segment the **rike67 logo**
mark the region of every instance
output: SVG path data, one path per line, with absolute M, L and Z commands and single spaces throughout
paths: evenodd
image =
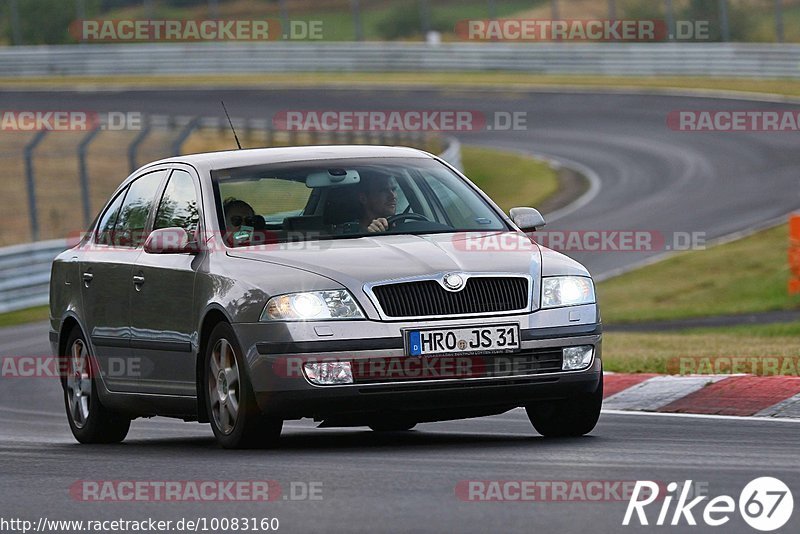
M 625 513 L 622 524 L 626 526 L 631 524 L 650 525 L 698 525 L 698 519 L 708 526 L 717 527 L 727 524 L 736 514 L 737 509 L 742 518 L 750 527 L 763 532 L 773 531 L 785 525 L 793 514 L 793 498 L 789 487 L 780 480 L 772 477 L 760 477 L 749 482 L 742 490 L 737 501 L 731 496 L 721 495 L 706 501 L 709 497 L 704 495 L 691 498 L 692 480 L 686 480 L 682 487 L 674 481 L 665 487 L 651 481 L 637 481 Z M 661 503 L 651 508 L 649 517 L 646 508 L 657 501 Z M 666 488 L 664 493 L 659 491 Z

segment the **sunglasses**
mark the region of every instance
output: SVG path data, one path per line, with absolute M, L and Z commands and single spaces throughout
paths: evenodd
M 252 227 L 254 222 L 255 218 L 254 216 L 248 216 L 244 217 L 242 216 L 236 215 L 229 218 L 230 223 L 234 226 L 241 226 L 243 222 Z

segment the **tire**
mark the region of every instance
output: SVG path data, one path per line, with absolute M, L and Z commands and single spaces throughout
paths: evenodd
M 99 367 L 90 355 L 88 344 L 80 328 L 75 327 L 70 334 L 66 344 L 67 353 L 61 356 L 65 361 L 64 399 L 67 417 L 72 434 L 78 442 L 86 444 L 117 443 L 124 440 L 129 430 L 131 419 L 121 414 L 116 413 L 103 406 L 98 395 L 98 385 Z
M 571 398 L 538 405 L 526 406 L 526 412 L 535 430 L 545 437 L 577 437 L 587 434 L 593 430 L 599 418 L 603 399 L 603 384 L 601 375 L 600 383 L 594 392 Z
M 374 422 L 369 425 L 370 429 L 376 432 L 399 432 L 408 431 L 414 428 L 417 423 L 413 421 L 395 420 Z
M 232 327 L 227 323 L 222 322 L 213 329 L 205 352 L 203 385 L 206 389 L 206 407 L 210 423 L 217 441 L 223 448 L 233 449 L 246 448 L 263 448 L 277 446 L 282 428 L 283 421 L 278 418 L 264 416 L 257 405 L 242 355 L 242 351 Z

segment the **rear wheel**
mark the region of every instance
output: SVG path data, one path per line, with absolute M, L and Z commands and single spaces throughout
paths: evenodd
M 217 441 L 225 448 L 247 448 L 275 446 L 279 439 L 283 423 L 281 419 L 264 416 L 259 409 L 249 380 L 246 373 L 241 349 L 231 326 L 226 323 L 219 323 L 211 333 L 205 356 L 205 379 L 208 417 Z
M 98 397 L 98 368 L 90 356 L 88 346 L 81 330 L 77 327 L 71 332 L 67 342 L 67 352 L 64 356 L 66 375 L 64 387 L 64 400 L 69 424 L 74 437 L 81 443 L 114 443 L 123 441 L 129 430 L 131 419 L 109 410 L 103 406 Z
M 536 430 L 545 437 L 575 437 L 585 435 L 593 430 L 599 418 L 603 399 L 603 384 L 601 376 L 599 385 L 594 392 L 567 399 L 528 406 L 526 408 L 529 419 Z

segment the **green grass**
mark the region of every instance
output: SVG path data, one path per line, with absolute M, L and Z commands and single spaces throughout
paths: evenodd
M 700 328 L 683 330 L 685 334 L 704 333 L 723 333 L 741 337 L 776 338 L 793 336 L 800 339 L 800 322 L 790 322 L 788 323 L 777 323 L 753 325 L 741 325 L 726 327 Z
M 799 308 L 800 296 L 787 295 L 788 266 L 787 261 L 788 225 L 781 225 L 743 239 L 704 250 L 690 251 L 598 284 L 597 291 L 604 322 L 617 323 L 684 318 Z M 761 325 L 742 325 L 720 328 L 699 328 L 670 332 L 647 332 L 639 333 L 607 332 L 604 337 L 604 363 L 606 370 L 620 372 L 676 372 L 681 358 L 731 358 L 800 357 L 800 322 Z M 744 370 L 758 374 L 763 371 L 757 367 Z M 789 361 L 788 373 L 792 374 L 793 364 Z
M 462 146 L 462 159 L 466 175 L 479 187 L 484 191 L 505 211 L 517 206 L 537 206 L 558 190 L 558 179 L 555 171 L 546 163 L 517 153 L 469 146 Z
M 33 322 L 44 321 L 49 318 L 49 307 L 45 305 L 17 311 L 4 313 L 0 314 L 0 327 L 16 326 L 17 325 Z
M 784 371 L 793 374 L 800 356 L 800 344 L 797 339 L 800 334 L 800 322 L 781 324 L 699 329 L 665 333 L 638 333 L 608 332 L 604 334 L 603 345 L 604 369 L 608 371 L 635 373 L 643 372 L 676 374 L 680 368 L 681 358 L 693 358 L 695 369 L 702 369 L 701 362 L 721 361 L 721 371 L 726 372 L 726 359 L 743 358 L 764 362 L 786 357 L 795 359 Z M 763 374 L 763 369 L 748 362 L 747 367 L 738 371 Z M 779 363 L 779 368 L 785 364 Z
M 787 291 L 789 272 L 787 259 L 788 225 L 782 225 L 739 240 L 707 249 L 685 252 L 658 263 L 631 272 L 598 284 L 597 291 L 604 322 L 611 323 L 638 322 L 789 309 L 800 308 L 800 296 L 788 296 Z
M 360 16 L 364 40 L 384 40 L 386 28 L 393 24 L 403 24 L 403 39 L 422 40 L 418 3 L 399 0 L 384 0 L 380 2 L 361 2 Z M 287 16 L 291 21 L 322 21 L 322 36 L 324 41 L 351 41 L 355 39 L 355 27 L 349 2 L 341 1 L 336 3 L 288 2 Z M 475 18 L 482 19 L 488 18 L 488 7 L 485 0 L 449 0 L 437 2 L 430 6 L 431 28 L 451 35 L 458 20 Z M 269 18 L 278 19 L 280 14 L 276 3 L 238 1 L 220 3 L 220 17 L 244 20 Z M 154 13 L 155 18 L 186 19 L 197 19 L 208 17 L 207 3 L 199 2 L 193 6 L 183 7 L 157 6 Z M 542 4 L 545 0 L 505 0 L 496 3 L 497 13 L 500 17 L 510 16 L 538 4 Z M 95 18 L 116 19 L 147 18 L 147 10 L 141 6 L 120 8 L 108 11 Z
M 387 39 L 382 28 L 397 20 L 401 10 L 411 10 L 413 14 L 410 20 L 414 20 L 413 28 L 420 27 L 416 4 L 390 3 L 386 2 L 372 7 L 365 7 L 361 12 L 361 21 L 365 40 L 382 40 Z M 485 0 L 461 0 L 461 1 L 432 7 L 430 12 L 432 27 L 447 34 L 453 32 L 456 22 L 463 19 L 477 18 L 481 19 L 489 17 Z M 322 30 L 325 41 L 350 41 L 355 39 L 355 29 L 351 11 L 334 11 L 323 10 L 295 15 L 290 12 L 289 17 L 295 20 L 313 20 L 322 22 Z M 508 0 L 503 2 L 498 2 L 498 11 L 501 16 L 509 16 L 531 5 L 529 0 Z M 402 39 L 423 40 L 422 31 L 412 31 Z

